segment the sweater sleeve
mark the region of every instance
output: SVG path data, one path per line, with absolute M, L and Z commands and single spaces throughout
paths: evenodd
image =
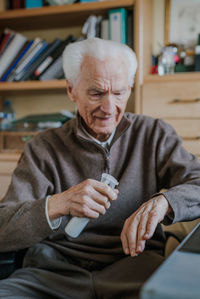
M 174 216 L 173 220 L 166 217 L 164 223 L 167 224 L 183 221 L 189 221 L 200 217 L 200 164 L 196 156 L 193 155 L 186 151 L 182 145 L 182 141 L 173 128 L 162 120 L 158 120 L 159 135 L 157 150 L 157 173 L 160 189 L 166 189 L 163 194 L 169 202 L 172 208 Z
M 34 244 L 41 241 L 49 236 L 52 232 L 47 220 L 45 213 L 45 208 L 46 196 L 54 193 L 54 188 L 47 161 L 48 151 L 35 143 L 30 142 L 25 147 L 24 152 L 12 177 L 11 183 L 5 196 L 0 203 L 0 251 L 7 251 L 16 250 L 32 246 Z

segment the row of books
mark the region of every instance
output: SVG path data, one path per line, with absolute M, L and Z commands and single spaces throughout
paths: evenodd
M 96 17 L 96 36 L 104 39 L 108 39 L 126 44 L 130 47 L 132 48 L 134 47 L 133 42 L 133 11 L 130 11 L 124 8 L 117 8 L 115 9 L 110 9 L 108 12 L 108 18 L 104 19 L 104 18 L 100 16 Z M 93 23 L 93 21 L 90 22 Z
M 20 9 L 25 8 L 41 7 L 46 3 L 42 0 L 1 0 L 2 4 L 1 5 L 4 10 Z
M 25 36 L 21 34 L 8 29 L 5 29 L 0 38 L 0 81 L 2 82 L 6 81 L 11 82 L 16 81 L 39 80 L 45 80 L 58 79 L 63 77 L 62 60 L 62 53 L 66 45 L 77 40 L 71 35 L 67 36 L 66 40 L 59 39 L 61 38 L 56 38 L 50 43 L 40 38 L 36 38 L 33 40 L 28 40 Z
M 43 81 L 63 78 L 64 76 L 62 65 L 62 54 L 66 45 L 77 40 L 73 35 L 67 36 L 65 40 L 56 37 L 52 42 L 48 42 L 45 40 L 38 37 L 33 40 L 29 40 L 26 36 L 6 28 L 0 36 L 0 81 L 2 82 L 6 81 L 11 82 L 16 81 L 39 80 Z M 104 19 L 100 16 L 97 17 L 93 15 L 89 17 L 83 26 L 82 31 L 85 36 L 78 39 L 82 38 L 99 37 L 105 39 L 109 39 L 127 44 L 131 47 L 133 47 L 133 13 L 128 11 L 124 8 L 117 9 L 112 9 L 108 11 L 108 18 Z
M 104 0 L 0 0 L 1 3 L 2 1 L 2 6 L 4 10 L 8 10 L 13 9 L 33 8 L 47 6 L 51 6 L 69 4 L 76 3 L 81 2 L 79 3 L 89 2 L 93 2 L 106 1 Z

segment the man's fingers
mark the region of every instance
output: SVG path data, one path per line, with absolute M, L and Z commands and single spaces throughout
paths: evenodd
M 152 237 L 159 222 L 159 217 L 158 212 L 155 211 L 155 210 L 151 210 L 153 211 L 150 211 L 147 223 L 146 232 L 144 236 L 145 241 L 146 240 L 151 238 Z
M 130 254 L 130 252 L 127 238 L 125 233 L 122 231 L 121 235 L 121 239 L 123 250 L 126 255 Z
M 113 190 L 111 187 L 104 183 L 97 181 L 95 181 L 95 187 L 94 185 L 95 190 L 102 194 L 103 195 L 107 197 L 108 197 L 109 200 L 115 200 L 117 199 L 118 191 L 119 190 L 115 189 Z
M 94 210 L 93 210 L 86 205 L 82 205 L 78 203 L 72 203 L 72 205 L 70 207 L 70 214 L 74 216 L 80 217 L 84 217 L 93 218 L 95 219 L 99 217 L 100 213 L 98 211 Z
M 149 213 L 145 212 L 143 213 L 142 213 L 140 217 L 140 221 L 138 227 L 137 238 L 136 249 L 136 253 L 141 253 L 144 249 L 145 245 L 145 241 L 143 240 L 145 240 L 144 235 L 146 234 L 148 219 L 148 214 Z

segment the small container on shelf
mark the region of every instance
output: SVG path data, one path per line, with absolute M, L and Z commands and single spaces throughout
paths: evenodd
M 8 100 L 7 99 L 4 103 L 3 107 L 3 111 L 1 113 L 2 119 L 1 121 L 1 125 L 0 129 L 3 130 L 8 130 L 12 128 L 13 123 L 15 119 L 15 114 L 10 101 Z

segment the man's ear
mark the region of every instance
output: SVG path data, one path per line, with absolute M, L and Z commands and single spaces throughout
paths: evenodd
M 67 80 L 66 79 L 66 84 L 67 92 L 69 97 L 72 102 L 76 102 L 76 99 L 74 95 L 74 89 L 72 84 Z

